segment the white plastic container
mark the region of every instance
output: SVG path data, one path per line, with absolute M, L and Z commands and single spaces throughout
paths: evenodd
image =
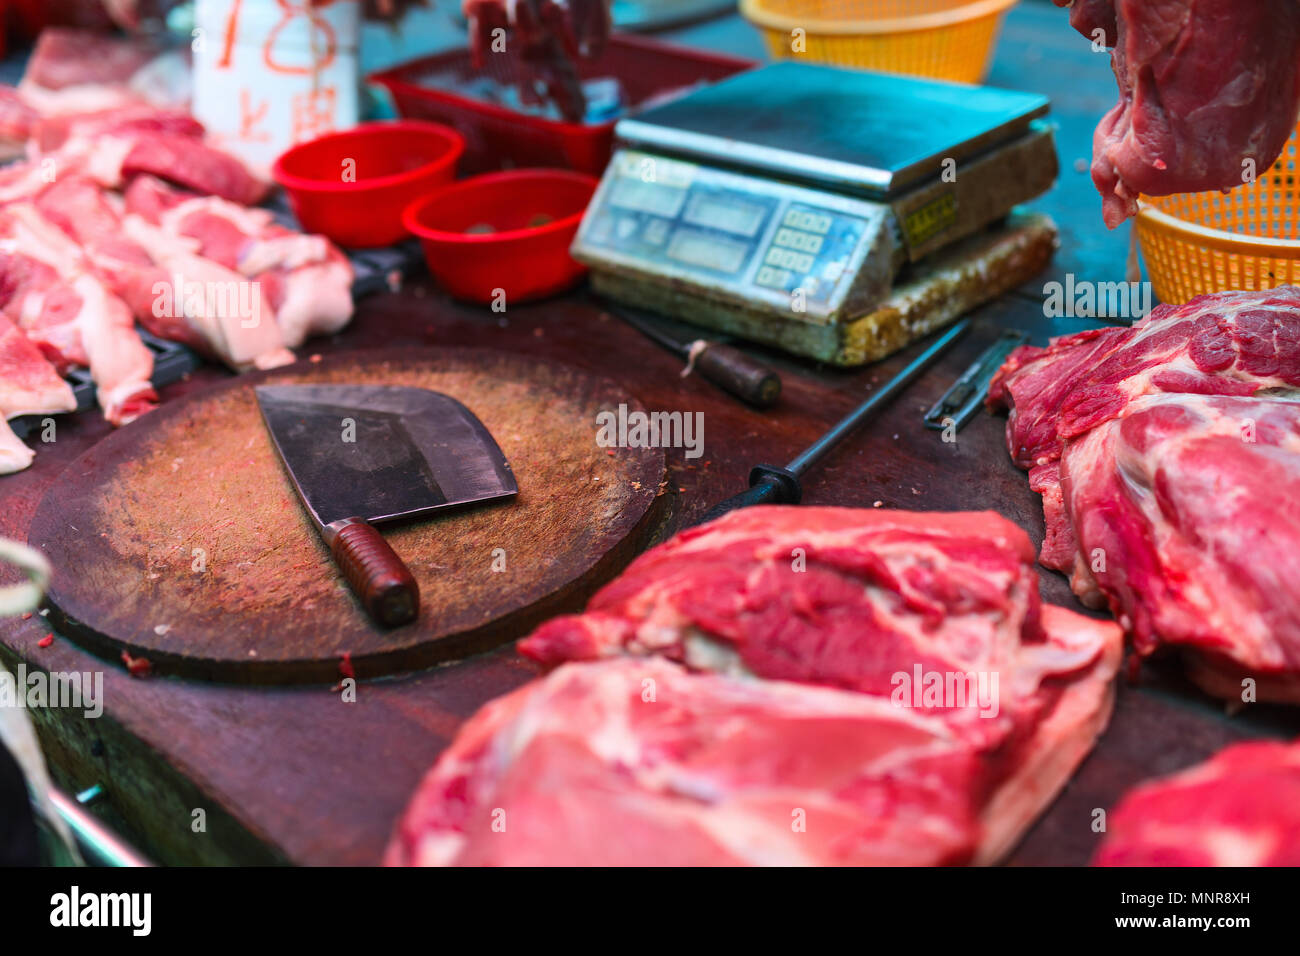
M 193 113 L 222 147 L 238 155 L 255 170 L 266 175 L 275 159 L 293 144 L 357 125 L 359 108 L 358 48 L 361 18 L 360 0 L 227 0 L 198 0 L 195 12 Z

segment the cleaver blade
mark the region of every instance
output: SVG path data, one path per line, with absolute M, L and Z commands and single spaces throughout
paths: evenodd
M 389 627 L 411 621 L 418 615 L 418 588 L 409 571 L 373 525 L 516 495 L 518 489 L 508 462 L 488 430 L 466 406 L 446 394 L 409 386 L 311 385 L 267 385 L 254 388 L 261 414 L 293 485 L 344 574 L 372 618 Z

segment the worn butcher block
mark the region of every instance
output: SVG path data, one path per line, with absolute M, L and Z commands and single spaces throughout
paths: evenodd
M 163 408 L 134 425 L 119 430 L 71 465 L 41 503 L 28 536 L 59 571 L 49 595 L 52 622 L 90 648 L 112 656 L 146 657 L 155 672 L 199 678 L 254 682 L 336 681 L 345 655 L 360 679 L 421 667 L 480 651 L 562 607 L 599 573 L 631 557 L 653 515 L 664 475 L 664 452 L 654 448 L 604 448 L 597 446 L 597 415 L 628 403 L 628 396 L 607 380 L 556 363 L 483 350 L 448 349 L 363 353 L 258 374 Z M 422 598 L 419 619 L 388 631 L 371 622 L 337 570 L 275 454 L 252 393 L 258 383 L 306 383 L 413 385 L 445 393 L 467 405 L 493 434 L 513 468 L 520 490 L 515 500 L 462 509 L 400 525 L 382 526 L 386 537 L 417 578 Z

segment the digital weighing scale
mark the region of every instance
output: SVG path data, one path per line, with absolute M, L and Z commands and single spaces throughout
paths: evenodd
M 836 364 L 854 365 L 880 358 L 1032 276 L 1046 265 L 1055 244 L 1055 228 L 1047 217 L 1012 212 L 1014 206 L 1048 190 L 1056 178 L 1057 162 L 1044 96 L 784 61 L 735 76 L 618 122 L 615 152 L 571 248 L 575 258 L 590 266 L 593 288 L 611 298 Z

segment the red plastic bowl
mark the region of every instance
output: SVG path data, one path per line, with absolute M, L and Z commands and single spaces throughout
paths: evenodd
M 453 181 L 457 163 L 464 150 L 464 140 L 454 129 L 434 123 L 416 120 L 370 123 L 294 146 L 279 157 L 271 171 L 275 181 L 286 189 L 291 207 L 306 232 L 321 234 L 344 246 L 360 248 L 390 245 L 407 237 L 402 211 L 413 201 Z M 350 159 L 355 181 L 344 180 Z
M 501 289 L 508 304 L 540 298 L 559 292 L 574 284 L 587 270 L 570 256 L 569 249 L 598 181 L 592 176 L 568 170 L 524 169 L 480 175 L 463 181 L 409 205 L 404 216 L 405 228 L 420 239 L 430 271 L 453 297 L 480 303 L 493 303 Z

